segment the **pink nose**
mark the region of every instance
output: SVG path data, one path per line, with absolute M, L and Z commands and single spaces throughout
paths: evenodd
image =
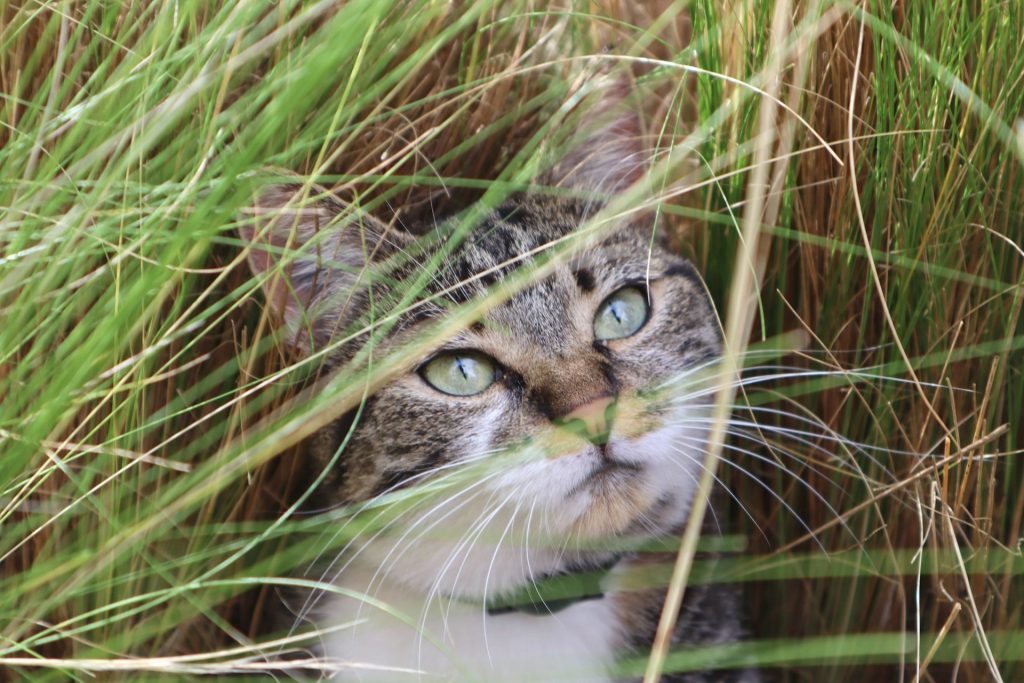
M 579 435 L 592 443 L 601 444 L 607 442 L 614 414 L 615 397 L 608 395 L 593 399 L 575 408 L 567 414 L 556 420 L 556 424 Z

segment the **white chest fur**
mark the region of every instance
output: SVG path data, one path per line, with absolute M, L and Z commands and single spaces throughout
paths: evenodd
M 553 681 L 579 683 L 608 683 L 613 680 L 607 670 L 613 662 L 620 636 L 610 599 L 581 601 L 553 614 L 540 616 L 515 612 L 489 616 L 481 605 L 435 599 L 426 607 L 423 598 L 401 587 L 385 585 L 375 592 L 376 607 L 354 598 L 334 597 L 319 621 L 324 625 L 356 622 L 325 637 L 325 655 L 342 666 L 333 680 L 375 682 L 448 681 L 462 683 L 513 683 Z

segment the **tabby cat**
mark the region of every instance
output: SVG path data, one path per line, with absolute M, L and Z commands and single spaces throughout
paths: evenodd
M 551 256 L 640 175 L 637 117 L 619 102 L 604 105 L 604 119 L 592 118 L 582 143 L 541 180 L 567 191 L 515 194 L 459 235 L 461 220 L 407 230 L 386 225 L 321 191 L 277 185 L 259 194 L 250 226 L 242 229 L 253 271 L 264 278 L 269 304 L 283 322 L 289 342 L 306 354 L 322 350 L 328 374 L 351 371 L 368 337 L 351 335 L 375 315 L 386 334 L 375 342 L 374 358 L 421 341 L 465 304 L 478 303 L 525 267 L 545 264 L 538 276 L 469 323 L 451 331 L 426 355 L 373 392 L 354 419 L 351 413 L 317 435 L 309 446 L 310 469 L 335 462 L 319 492 L 330 505 L 364 510 L 357 518 L 374 521 L 312 576 L 339 587 L 292 606 L 293 621 L 310 620 L 322 630 L 320 654 L 339 665 L 334 679 L 345 681 L 625 681 L 621 660 L 642 658 L 649 648 L 663 603 L 664 581 L 627 585 L 637 569 L 675 555 L 636 552 L 638 542 L 678 538 L 701 472 L 710 391 L 680 393 L 678 380 L 713 361 L 720 349 L 720 327 L 701 280 L 691 265 L 661 244 L 647 212 L 614 216 L 585 247 Z M 741 638 L 738 597 L 730 587 L 689 587 L 673 640 L 677 646 L 725 643 Z M 667 675 L 662 681 L 761 681 L 753 670 L 711 670 Z M 386 311 L 429 268 L 417 302 L 389 321 Z M 539 584 L 585 587 L 545 598 Z M 298 254 L 278 270 L 282 250 Z

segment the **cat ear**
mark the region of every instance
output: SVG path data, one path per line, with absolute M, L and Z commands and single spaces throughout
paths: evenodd
M 239 230 L 242 239 L 249 244 L 247 255 L 250 268 L 261 281 L 268 304 L 277 320 L 283 322 L 287 342 L 308 354 L 323 346 L 358 315 L 366 302 L 371 263 L 393 253 L 407 238 L 403 233 L 389 232 L 387 226 L 351 205 L 346 205 L 320 187 L 297 185 L 269 185 L 260 191 Z
M 614 194 L 623 190 L 644 175 L 649 159 L 643 147 L 640 116 L 635 106 L 636 92 L 626 80 L 620 78 L 594 81 L 594 93 L 579 105 L 574 125 L 577 132 L 570 138 L 566 155 L 557 162 L 546 177 L 548 184 L 603 194 Z

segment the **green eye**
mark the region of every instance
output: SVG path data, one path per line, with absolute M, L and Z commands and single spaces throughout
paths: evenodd
M 618 290 L 605 299 L 600 306 L 594 320 L 594 335 L 597 340 L 609 340 L 629 337 L 638 331 L 647 320 L 649 309 L 646 293 L 637 287 L 628 286 Z
M 468 396 L 480 393 L 489 387 L 497 379 L 497 370 L 494 361 L 481 353 L 470 351 L 464 352 L 455 351 L 440 353 L 425 364 L 420 371 L 426 382 L 436 389 L 444 393 L 457 396 Z

